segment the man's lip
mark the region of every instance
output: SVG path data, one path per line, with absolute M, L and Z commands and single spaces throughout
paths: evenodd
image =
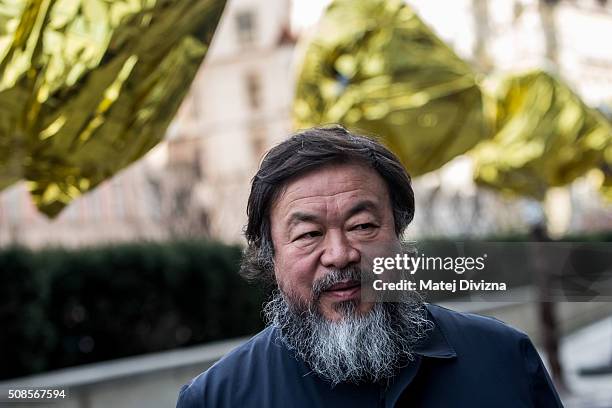
M 331 286 L 331 287 L 325 290 L 325 292 L 334 291 L 342 291 L 354 288 L 358 286 L 360 286 L 360 282 L 358 281 L 351 280 L 351 281 L 340 282 Z
M 359 281 L 349 281 L 336 284 L 332 286 L 328 289 L 323 292 L 324 295 L 327 295 L 340 301 L 352 299 L 359 295 L 361 289 L 361 285 Z

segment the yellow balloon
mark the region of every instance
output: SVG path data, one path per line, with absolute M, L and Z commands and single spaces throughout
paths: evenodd
M 70 0 L 38 1 L 8 0 L 3 2 L 3 12 L 0 16 L 0 170 L 0 190 L 20 179 L 27 180 L 36 205 L 46 215 L 55 216 L 72 200 L 141 157 L 161 140 L 206 53 L 225 4 L 225 0 L 115 0 Z
M 569 87 L 552 75 L 540 70 L 511 75 L 493 82 L 491 92 L 496 103 L 494 132 L 490 140 L 481 143 L 471 153 L 475 160 L 475 182 L 509 193 L 543 199 L 547 189 L 551 187 L 567 185 L 590 170 L 603 167 L 607 161 L 605 152 L 612 150 L 612 129 L 609 123 L 599 112 L 586 106 L 582 101 Z
M 437 169 L 456 156 L 466 152 L 487 135 L 481 92 L 470 66 L 462 60 L 425 25 L 410 7 L 401 0 L 335 0 L 329 7 L 322 18 L 316 32 L 309 41 L 298 77 L 293 109 L 295 128 L 301 128 L 332 123 L 340 123 L 351 129 L 377 135 L 398 155 L 412 175 L 416 176 Z

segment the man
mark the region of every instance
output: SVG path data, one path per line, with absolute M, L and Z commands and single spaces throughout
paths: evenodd
M 312 129 L 297 133 L 268 152 L 253 180 L 248 205 L 247 248 L 241 271 L 246 278 L 263 282 L 273 289 L 272 300 L 264 306 L 268 327 L 225 357 L 181 389 L 177 407 L 379 407 L 557 407 L 562 405 L 540 358 L 526 335 L 494 319 L 455 312 L 423 302 L 413 293 L 407 291 L 400 302 L 376 302 L 364 295 L 361 280 L 372 269 L 371 260 L 378 256 L 390 256 L 401 251 L 400 237 L 414 215 L 414 198 L 409 177 L 396 156 L 376 141 L 350 133 L 342 127 Z

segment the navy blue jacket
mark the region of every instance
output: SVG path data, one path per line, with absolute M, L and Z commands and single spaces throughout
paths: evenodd
M 460 313 L 433 305 L 427 305 L 428 312 L 436 327 L 415 351 L 416 359 L 397 374 L 390 383 L 361 385 L 341 384 L 333 388 L 314 374 L 280 342 L 277 329 L 269 327 L 227 355 L 205 372 L 181 388 L 177 408 L 222 407 L 351 407 L 465 407 L 534 407 L 541 408 L 562 406 L 554 387 L 532 343 L 526 335 L 492 318 Z

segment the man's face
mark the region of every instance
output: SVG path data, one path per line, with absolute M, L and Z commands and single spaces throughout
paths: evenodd
M 279 287 L 291 302 L 317 306 L 324 318 L 335 321 L 343 316 L 336 306 L 346 302 L 355 302 L 358 313 L 365 314 L 371 310 L 372 303 L 360 301 L 361 288 L 359 279 L 347 278 L 329 285 L 321 284 L 334 271 L 356 268 L 361 271 L 373 257 L 381 255 L 381 248 L 388 253 L 399 250 L 399 240 L 395 234 L 393 214 L 389 194 L 384 180 L 371 168 L 357 164 L 341 164 L 322 167 L 290 182 L 273 205 L 271 211 L 271 232 L 275 253 L 275 275 Z M 312 288 L 318 285 L 322 290 L 320 294 Z

